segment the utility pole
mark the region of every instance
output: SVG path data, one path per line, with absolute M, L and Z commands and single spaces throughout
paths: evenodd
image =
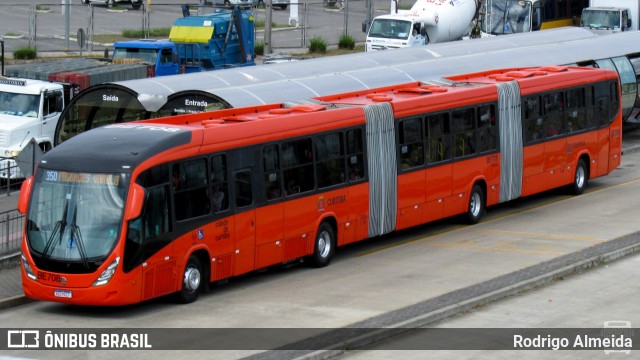
M 69 35 L 70 33 L 70 13 L 69 15 L 70 9 L 70 0 L 65 0 L 65 48 L 66 50 L 70 49 L 69 41 L 70 37 Z
M 271 53 L 271 35 L 272 27 L 271 29 L 272 17 L 272 0 L 266 0 L 265 5 L 266 9 L 265 10 L 265 20 L 264 43 L 264 54 L 265 56 Z

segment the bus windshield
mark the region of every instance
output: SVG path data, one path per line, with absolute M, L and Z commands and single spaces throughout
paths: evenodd
M 44 259 L 54 261 L 83 262 L 87 268 L 89 261 L 98 261 L 105 258 L 113 248 L 117 239 L 122 219 L 125 200 L 125 190 L 127 186 L 127 175 L 111 173 L 79 173 L 42 169 L 34 177 L 33 193 L 27 217 L 26 235 L 30 248 Z
M 411 22 L 406 20 L 386 19 L 375 19 L 372 24 L 368 36 L 373 37 L 395 39 L 408 39 L 411 32 Z
M 486 32 L 493 34 L 506 34 L 527 32 L 531 31 L 531 2 L 527 1 L 511 0 L 494 0 L 488 3 L 491 8 L 486 12 L 488 15 L 486 19 L 487 23 L 484 27 Z M 486 6 L 487 2 L 483 2 L 483 6 Z
M 605 10 L 600 9 L 596 10 L 584 10 L 581 20 L 581 27 L 589 27 L 595 29 L 609 29 L 620 28 L 620 13 L 616 10 L 609 11 Z
M 138 59 L 146 63 L 151 64 L 155 64 L 158 56 L 158 51 L 155 49 L 149 49 L 127 48 L 115 48 L 113 56 L 113 60 L 128 59 Z
M 0 92 L 0 114 L 29 117 L 38 117 L 40 101 L 40 95 L 21 94 L 6 92 Z

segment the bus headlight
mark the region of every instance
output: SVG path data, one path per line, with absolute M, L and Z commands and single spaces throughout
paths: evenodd
M 25 255 L 22 252 L 21 257 L 23 268 L 27 277 L 31 279 L 32 280 L 37 281 L 37 278 L 33 270 L 29 264 Z
M 117 257 L 102 273 L 98 278 L 92 285 L 93 286 L 99 286 L 106 285 L 110 280 L 115 273 L 117 266 L 119 262 L 120 257 Z

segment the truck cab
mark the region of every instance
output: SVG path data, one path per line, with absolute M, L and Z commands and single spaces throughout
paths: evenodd
M 640 10 L 640 1 L 636 0 L 590 0 L 589 7 L 584 8 L 581 15 L 580 26 L 588 29 L 597 34 L 603 34 L 634 30 L 639 30 Z
M 112 58 L 113 63 L 139 62 L 149 65 L 148 77 L 159 76 L 172 75 L 180 73 L 180 64 L 178 60 L 176 44 L 168 40 L 141 39 L 132 41 L 122 41 L 114 43 L 114 50 Z
M 613 7 L 591 7 L 583 9 L 581 20 L 581 27 L 588 28 L 597 33 L 610 33 L 633 30 L 632 25 L 634 25 L 629 13 L 629 9 Z
M 33 138 L 42 151 L 49 151 L 53 146 L 53 138 L 57 122 L 65 105 L 65 90 L 62 84 L 29 79 L 0 77 L 0 160 L 0 178 L 5 179 L 23 178 L 22 173 L 16 165 L 15 158 L 29 143 Z
M 390 15 L 384 15 L 376 17 L 371 24 L 366 39 L 365 51 L 373 51 L 425 45 L 428 43 L 428 39 L 425 26 L 421 23 L 417 17 L 406 14 L 394 14 Z M 365 25 L 363 23 L 363 31 L 366 31 Z

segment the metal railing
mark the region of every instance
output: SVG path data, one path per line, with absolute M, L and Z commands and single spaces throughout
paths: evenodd
M 11 210 L 0 213 L 0 257 L 16 253 L 20 250 L 23 227 L 23 223 L 24 215 L 15 210 Z
M 12 158 L 0 157 L 0 195 L 4 195 L 9 196 L 14 192 L 19 191 L 20 187 L 24 181 L 24 177 L 17 163 Z

